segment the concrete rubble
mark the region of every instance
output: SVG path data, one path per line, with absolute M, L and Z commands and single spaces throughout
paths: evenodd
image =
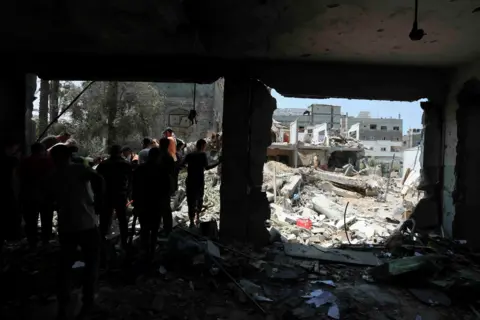
M 112 243 L 106 268 L 100 274 L 98 298 L 103 313 L 94 319 L 269 319 L 402 319 L 473 319 L 480 308 L 477 297 L 480 289 L 480 273 L 475 254 L 470 253 L 464 244 L 429 235 L 414 233 L 403 223 L 418 201 L 409 195 L 403 199 L 401 179 L 390 179 L 389 193 L 385 195 L 387 179 L 381 177 L 356 175 L 345 180 L 344 173 L 325 173 L 305 168 L 294 169 L 280 163 L 268 162 L 264 168 L 264 188 L 268 193 L 272 215 L 267 224 L 271 237 L 271 245 L 258 252 L 245 245 L 226 245 L 218 242 L 217 235 L 212 229 L 212 221 L 219 222 L 220 200 L 217 170 L 206 171 L 205 209 L 200 219 L 203 223 L 199 229 L 187 229 L 188 213 L 183 188 L 172 201 L 176 228 L 168 239 L 160 239 L 153 264 L 144 264 L 140 258 L 117 250 L 113 244 L 119 240 L 115 225 L 109 238 Z M 56 303 L 54 296 L 55 263 L 54 254 L 59 248 L 55 239 L 50 250 L 24 253 L 24 244 L 9 245 L 7 259 L 2 265 L 2 298 L 1 313 L 7 320 L 21 313 L 35 316 L 28 319 L 51 319 Z M 73 267 L 77 279 L 84 263 L 78 260 Z M 364 195 L 364 188 L 376 189 L 375 196 Z M 180 173 L 180 186 L 185 178 L 185 173 Z M 133 248 L 138 244 L 134 235 Z M 21 251 L 23 261 L 18 262 Z

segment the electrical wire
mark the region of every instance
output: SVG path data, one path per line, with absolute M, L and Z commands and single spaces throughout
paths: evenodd
M 46 134 L 48 130 L 53 124 L 57 122 L 57 121 L 69 108 L 75 104 L 77 100 L 81 97 L 83 93 L 91 87 L 96 81 L 91 81 L 75 98 L 71 101 L 69 105 L 60 112 L 47 126 L 44 130 L 39 136 L 37 140 L 37 142 L 41 142 L 40 141 L 45 134 Z

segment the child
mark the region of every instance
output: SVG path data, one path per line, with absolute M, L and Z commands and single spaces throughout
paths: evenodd
M 194 227 L 194 223 L 198 222 L 198 215 L 202 209 L 203 205 L 204 187 L 204 171 L 212 169 L 219 165 L 220 161 L 213 164 L 209 165 L 206 153 L 204 152 L 206 147 L 206 141 L 203 139 L 199 139 L 196 144 L 196 151 L 193 152 L 186 155 L 182 163 L 187 166 L 186 190 L 188 210 L 190 222 L 190 227 Z

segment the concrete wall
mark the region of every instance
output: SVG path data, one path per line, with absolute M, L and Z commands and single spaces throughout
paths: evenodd
M 416 169 L 420 170 L 420 160 L 422 156 L 420 147 L 413 147 L 415 148 L 410 148 L 403 151 L 403 162 L 402 171 L 404 175 L 409 167 L 412 170 Z
M 395 119 L 391 118 L 387 119 L 377 118 L 366 118 L 348 117 L 348 124 L 352 126 L 359 122 L 359 140 L 381 140 L 402 141 L 403 119 Z M 371 129 L 371 125 L 376 125 L 376 129 Z M 398 130 L 394 130 L 394 128 L 398 128 Z
M 313 166 L 314 162 L 314 157 L 317 156 L 319 162 L 319 166 L 328 164 L 328 151 L 326 150 L 303 149 L 298 149 L 298 166 Z
M 312 130 L 312 144 L 323 144 L 328 145 L 328 130 L 327 123 L 323 123 L 314 127 Z
M 386 141 L 382 140 L 374 141 L 363 141 L 359 141 L 366 147 L 365 154 L 366 157 L 371 157 L 375 158 L 377 162 L 390 163 L 395 155 L 395 162 L 400 163 L 403 159 L 403 153 L 401 152 L 402 144 L 404 144 L 400 141 Z M 398 151 L 392 151 L 396 149 Z
M 201 138 L 205 138 L 209 132 L 218 131 L 222 127 L 223 105 L 223 78 L 211 84 L 196 85 L 195 90 L 196 94 L 195 99 L 195 108 L 197 112 L 197 123 L 192 125 L 188 117 L 189 111 L 193 108 L 194 86 L 192 83 L 157 83 L 156 86 L 159 91 L 165 95 L 166 100 L 164 110 L 157 116 L 156 121 L 157 125 L 153 133 L 153 137 L 160 137 L 163 131 L 167 127 L 171 127 L 175 132 L 178 137 L 187 141 L 195 141 Z
M 459 68 L 457 72 L 452 80 L 446 105 L 444 111 L 444 145 L 443 194 L 443 224 L 444 230 L 447 236 L 453 236 L 453 223 L 455 215 L 455 209 L 452 194 L 455 189 L 455 169 L 457 153 L 457 122 L 456 113 L 458 108 L 457 95 L 466 81 L 474 77 L 480 78 L 480 60 L 476 62 Z

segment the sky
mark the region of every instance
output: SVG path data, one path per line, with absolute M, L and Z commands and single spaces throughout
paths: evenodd
M 291 98 L 284 97 L 272 89 L 272 95 L 277 99 L 277 108 L 302 108 L 306 109 L 310 104 L 324 104 L 341 106 L 341 110 L 342 114 L 347 113 L 351 116 L 357 116 L 360 111 L 368 111 L 371 113 L 371 117 L 380 118 L 398 118 L 399 114 L 403 121 L 403 131 L 405 135 L 409 128 L 421 128 L 421 119 L 423 111 L 420 106 L 420 101 L 414 102 L 383 101 L 377 100 L 362 100 L 340 99 L 335 98 L 327 99 L 313 99 Z

